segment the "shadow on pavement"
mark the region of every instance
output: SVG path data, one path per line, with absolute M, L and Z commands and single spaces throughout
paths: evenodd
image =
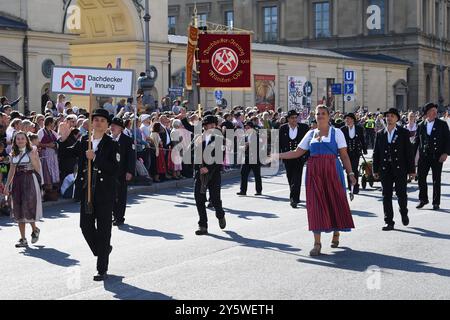
M 377 253 L 353 250 L 346 247 L 342 247 L 343 251 L 337 251 L 333 254 L 329 255 L 323 255 L 309 259 L 303 258 L 297 259 L 298 262 L 331 268 L 361 272 L 366 272 L 370 266 L 376 266 L 382 269 L 388 269 L 395 270 L 418 273 L 427 273 L 434 274 L 446 277 L 450 277 L 450 270 L 446 269 L 438 268 L 427 265 L 427 262 L 381 254 Z
M 173 298 L 162 293 L 149 291 L 142 289 L 136 287 L 123 282 L 124 276 L 108 275 L 108 279 L 103 284 L 106 291 L 112 292 L 114 294 L 114 298 L 122 300 L 174 300 Z
M 249 218 L 254 217 L 260 217 L 270 219 L 279 218 L 279 216 L 275 214 L 271 213 L 259 212 L 252 211 L 238 210 L 226 208 L 224 208 L 225 212 L 231 214 L 236 215 L 240 218 L 247 220 L 252 220 Z
M 354 215 L 362 217 L 378 217 L 377 215 L 371 212 L 355 210 L 351 210 L 351 214 Z
M 28 247 L 21 253 L 25 256 L 27 256 L 41 259 L 51 264 L 52 264 L 64 267 L 68 267 L 78 265 L 79 261 L 75 259 L 71 259 L 69 254 L 65 253 L 53 248 L 47 248 L 44 246 L 36 246 L 34 247 Z
M 163 232 L 158 230 L 150 229 L 146 229 L 139 227 L 126 224 L 125 224 L 121 226 L 120 225 L 119 230 L 131 233 L 142 236 L 151 237 L 159 237 L 163 238 L 167 240 L 181 240 L 184 238 L 183 235 L 172 233 Z
M 411 234 L 418 235 L 425 237 L 440 239 L 446 240 L 450 240 L 450 234 L 444 234 L 429 230 L 428 230 L 421 228 L 413 227 L 415 228 L 408 228 L 416 231 L 406 230 L 395 230 L 398 232 Z
M 210 237 L 226 241 L 232 241 L 242 245 L 242 246 L 246 247 L 262 249 L 274 250 L 274 251 L 287 253 L 294 252 L 298 252 L 302 249 L 295 248 L 290 245 L 286 244 L 273 242 L 265 240 L 246 238 L 233 231 L 225 231 L 226 234 L 230 236 L 230 238 L 218 235 L 212 234 L 208 234 Z

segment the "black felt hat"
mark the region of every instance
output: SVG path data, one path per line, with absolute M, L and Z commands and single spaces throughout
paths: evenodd
M 111 123 L 111 119 L 110 115 L 108 111 L 104 109 L 96 109 L 92 115 L 92 120 L 95 117 L 101 117 L 105 118 L 108 122 L 110 125 Z
M 395 108 L 390 108 L 388 111 L 384 112 L 384 116 L 385 118 L 387 114 L 393 114 L 397 116 L 398 120 L 402 119 L 401 118 L 401 117 L 398 110 Z

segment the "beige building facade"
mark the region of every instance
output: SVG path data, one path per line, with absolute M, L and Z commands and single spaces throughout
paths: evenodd
M 4 18 L 0 33 L 2 48 L 0 60 L 0 79 L 8 74 L 17 84 L 13 90 L 11 86 L 2 85 L 2 93 L 13 99 L 17 96 L 27 96 L 30 110 L 40 111 L 40 97 L 45 87 L 49 85 L 48 70 L 48 60 L 57 65 L 68 65 L 106 68 L 110 64 L 114 69 L 119 62 L 121 68 L 135 69 L 137 75 L 145 69 L 145 53 L 143 23 L 143 2 L 138 0 L 75 0 L 71 1 L 29 0 L 12 1 L 0 0 L 0 19 Z M 356 93 L 354 101 L 346 102 L 346 109 L 350 110 L 360 105 L 373 111 L 390 107 L 401 101 L 406 105 L 408 71 L 411 66 L 408 62 L 379 56 L 349 56 L 326 50 L 307 49 L 277 44 L 254 43 L 252 73 L 274 76 L 275 108 L 288 109 L 288 76 L 303 77 L 312 83 L 313 89 L 310 104 L 315 105 L 328 96 L 329 84 L 342 82 L 343 70 L 350 69 L 356 72 Z M 166 1 L 150 1 L 152 17 L 150 31 L 151 47 L 150 51 L 151 63 L 159 71 L 153 94 L 157 101 L 169 93 L 169 88 L 183 87 L 186 37 L 169 35 L 167 21 L 171 8 Z M 224 91 L 224 97 L 230 105 L 255 105 L 255 91 L 251 90 Z M 206 108 L 216 106 L 214 90 L 201 90 L 201 102 Z M 24 41 L 26 35 L 28 39 L 26 56 L 28 75 L 28 96 L 24 86 Z M 87 98 L 73 96 L 69 98 L 75 106 L 87 106 Z M 343 109 L 342 96 L 336 96 L 333 103 L 336 109 Z M 186 92 L 185 96 L 191 99 L 192 105 L 196 105 L 196 94 Z M 221 8 L 230 8 L 230 2 L 220 2 Z M 48 12 L 44 17 L 38 14 L 44 6 Z M 23 102 L 18 108 L 23 111 L 25 106 Z
M 208 21 L 224 24 L 232 18 L 232 25 L 237 28 L 254 30 L 254 42 L 273 43 L 297 47 L 315 48 L 372 54 L 379 53 L 409 61 L 412 65 L 408 73 L 408 98 L 407 105 L 411 108 L 416 108 L 428 101 L 437 101 L 442 98 L 444 104 L 450 104 L 450 0 L 261 0 L 255 1 L 213 0 L 196 0 L 199 14 Z M 178 0 L 169 0 L 169 23 L 176 34 L 184 35 L 186 31 L 185 25 L 191 13 L 194 1 Z M 443 51 L 440 55 L 441 43 Z

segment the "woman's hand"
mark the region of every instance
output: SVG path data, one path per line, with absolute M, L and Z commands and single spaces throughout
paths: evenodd
M 354 175 L 350 175 L 349 177 L 351 185 L 354 186 L 357 184 L 357 181 Z

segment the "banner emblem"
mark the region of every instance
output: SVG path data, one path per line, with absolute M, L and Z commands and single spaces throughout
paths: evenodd
M 232 74 L 237 68 L 239 63 L 239 58 L 235 51 L 230 48 L 223 47 L 219 49 L 213 54 L 212 59 L 212 65 L 215 71 L 219 74 L 224 76 Z

